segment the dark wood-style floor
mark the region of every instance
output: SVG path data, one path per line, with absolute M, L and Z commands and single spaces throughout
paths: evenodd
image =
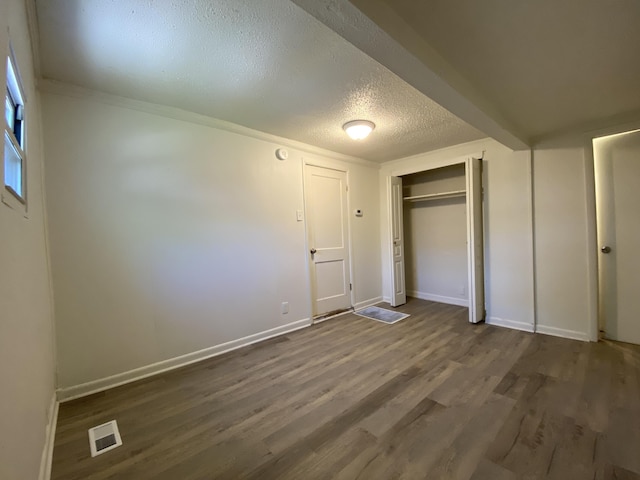
M 400 309 L 412 316 L 391 326 L 351 314 L 181 369 L 61 405 L 53 459 L 53 479 L 404 479 L 453 479 L 492 480 L 549 478 L 556 479 L 640 479 L 640 347 L 613 343 L 587 343 L 467 323 L 465 308 L 412 299 Z M 91 459 L 86 429 L 116 418 L 124 446 Z

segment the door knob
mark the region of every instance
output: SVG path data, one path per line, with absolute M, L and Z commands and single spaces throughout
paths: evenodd
M 311 248 L 310 252 L 313 256 L 317 251 L 315 248 Z
M 603 246 L 602 248 L 601 246 L 601 252 L 607 254 L 611 252 L 611 247 L 607 246 Z

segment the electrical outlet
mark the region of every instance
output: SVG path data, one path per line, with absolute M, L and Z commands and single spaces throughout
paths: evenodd
M 281 306 L 281 310 L 282 314 L 288 314 L 289 310 L 289 302 L 282 302 Z

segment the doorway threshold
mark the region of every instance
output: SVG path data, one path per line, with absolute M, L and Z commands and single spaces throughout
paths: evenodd
M 354 308 L 352 307 L 346 309 L 342 309 L 336 310 L 315 316 L 313 318 L 313 324 L 320 323 L 330 319 L 335 318 L 339 316 L 354 312 Z

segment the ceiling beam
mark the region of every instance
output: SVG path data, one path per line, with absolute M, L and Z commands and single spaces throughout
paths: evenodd
M 443 58 L 383 1 L 375 0 L 290 0 L 318 20 L 419 91 L 464 121 L 513 150 L 529 149 L 530 140 L 510 122 Z

